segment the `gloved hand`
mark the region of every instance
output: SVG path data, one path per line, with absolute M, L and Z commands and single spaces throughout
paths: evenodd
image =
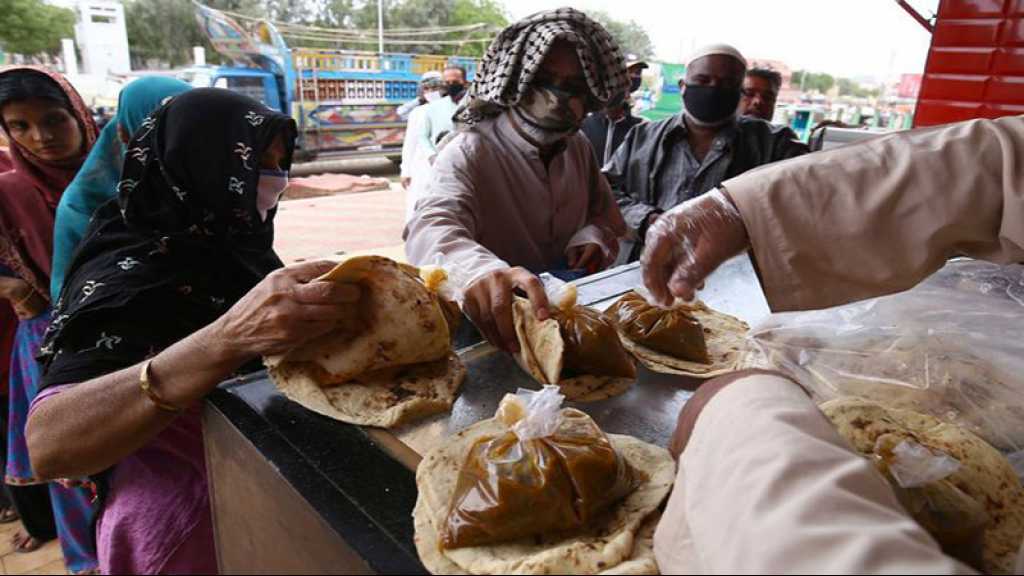
M 659 216 L 647 230 L 644 250 L 641 257 L 644 283 L 657 303 L 668 306 L 677 298 L 692 300 L 697 290 L 701 288 L 706 277 L 725 261 L 739 254 L 749 246 L 749 240 L 743 220 L 733 203 L 722 191 L 717 189 L 684 203 Z

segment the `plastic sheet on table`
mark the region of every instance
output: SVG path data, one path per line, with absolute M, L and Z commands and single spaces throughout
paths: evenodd
M 820 403 L 837 397 L 862 396 L 891 406 L 925 412 L 968 428 L 1017 461 L 1024 446 L 1024 266 L 1003 266 L 958 258 L 923 283 L 906 292 L 819 311 L 775 314 L 751 329 L 749 365 L 768 365 L 793 375 Z

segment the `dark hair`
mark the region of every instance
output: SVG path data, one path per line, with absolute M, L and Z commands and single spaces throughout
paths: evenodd
M 777 71 L 766 68 L 754 68 L 746 71 L 746 76 L 761 78 L 767 81 L 772 85 L 773 89 L 777 92 L 781 89 L 783 79 L 781 74 Z
M 466 68 L 462 66 L 454 65 L 449 65 L 444 68 L 444 70 L 459 70 L 461 74 L 464 81 L 468 81 L 468 73 Z
M 0 74 L 0 107 L 11 102 L 22 101 L 34 98 L 39 98 L 56 101 L 69 110 L 72 110 L 72 105 L 66 94 L 54 80 L 39 71 L 25 69 L 27 70 L 15 70 Z

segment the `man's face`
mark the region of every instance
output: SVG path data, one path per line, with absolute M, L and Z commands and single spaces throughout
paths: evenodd
M 686 71 L 686 83 L 707 86 L 741 88 L 745 71 L 744 67 L 739 61 L 732 57 L 720 54 L 713 54 L 696 60 L 690 64 Z
M 547 85 L 574 95 L 569 100 L 569 106 L 578 121 L 582 121 L 587 112 L 587 102 L 590 92 L 583 69 L 576 54 L 575 47 L 567 42 L 557 42 L 551 47 L 532 81 L 539 85 Z
M 635 65 L 627 69 L 631 84 L 631 87 L 639 85 L 642 81 L 642 77 L 643 67 L 640 65 Z
M 741 113 L 763 119 L 770 122 L 774 114 L 778 94 L 770 81 L 764 78 L 753 76 L 748 76 L 744 79 L 741 103 Z
M 447 69 L 442 72 L 442 77 L 445 84 L 449 84 L 456 83 L 465 85 L 466 81 L 462 74 L 462 70 L 451 68 L 453 69 Z

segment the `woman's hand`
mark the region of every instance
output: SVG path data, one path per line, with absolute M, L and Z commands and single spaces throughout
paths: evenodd
M 216 321 L 210 334 L 227 353 L 240 358 L 283 353 L 330 331 L 344 320 L 349 320 L 357 314 L 357 304 L 361 294 L 357 285 L 314 280 L 337 265 L 328 261 L 318 261 L 283 268 L 270 274 Z
M 33 318 L 44 312 L 48 305 L 48 301 L 32 289 L 28 283 L 18 278 L 4 277 L 0 279 L 0 298 L 8 299 L 18 319 L 22 321 Z

